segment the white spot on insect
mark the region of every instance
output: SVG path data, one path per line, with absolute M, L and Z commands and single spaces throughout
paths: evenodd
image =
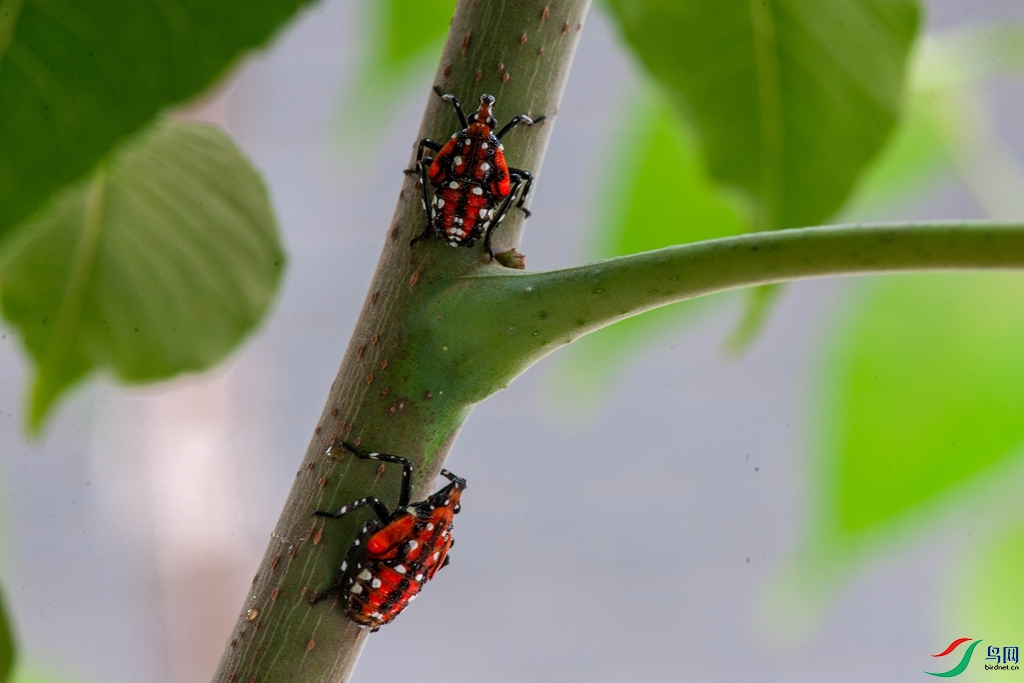
M 406 567 L 403 565 L 398 565 L 393 569 L 399 574 L 405 575 L 406 571 Z
M 481 149 L 484 150 L 488 149 L 489 146 L 487 142 L 483 142 L 482 144 L 481 142 Z
M 432 523 L 428 523 L 426 526 L 426 530 L 431 531 L 435 528 L 434 524 Z
M 357 539 L 354 541 L 354 545 L 356 546 L 360 545 L 360 541 L 361 540 Z
M 368 569 L 364 569 L 358 576 L 359 579 L 364 580 L 368 580 L 372 578 L 372 574 Z
M 498 145 L 498 150 L 499 150 L 503 151 L 504 149 L 503 145 L 501 144 Z
M 477 186 L 472 188 L 472 193 L 476 195 L 481 195 L 483 194 L 483 190 L 481 187 Z
M 445 204 L 444 198 L 438 197 L 435 200 L 435 206 L 438 208 L 443 208 Z
M 453 161 L 456 166 L 460 166 L 463 164 L 463 160 L 461 156 L 456 156 Z
M 362 586 L 359 584 L 355 584 L 351 587 L 350 592 L 357 595 L 362 593 Z
M 488 171 L 490 168 L 490 164 L 486 162 L 485 162 L 481 164 L 480 165 L 480 169 L 483 173 L 484 172 Z
M 382 618 L 382 614 L 379 612 L 372 612 L 370 616 L 371 618 L 378 619 Z
M 458 246 L 458 244 L 459 244 L 457 240 L 452 240 L 448 243 L 452 246 Z
M 415 549 L 419 547 L 419 543 L 415 540 L 410 540 L 407 545 L 409 551 L 415 550 Z
M 346 570 L 347 566 L 347 561 L 343 561 L 340 568 L 342 572 L 343 571 Z
M 381 587 L 381 582 L 378 578 L 374 578 L 371 583 L 371 587 L 376 589 Z
M 439 552 L 435 552 L 433 555 L 433 560 L 436 561 L 439 559 Z
M 449 188 L 452 189 L 458 189 L 459 187 L 459 183 L 455 181 L 451 181 L 449 184 Z
M 414 580 L 418 582 L 420 582 L 424 579 L 424 575 L 421 573 L 415 575 Z

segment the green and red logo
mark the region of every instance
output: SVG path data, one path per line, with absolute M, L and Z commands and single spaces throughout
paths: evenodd
M 1007 646 L 989 645 L 987 649 L 984 662 L 984 670 L 989 671 L 1019 671 L 1019 646 Z M 942 652 L 931 656 L 937 658 L 945 657 L 953 653 L 963 644 L 970 642 L 969 646 L 964 651 L 958 664 L 946 672 L 923 672 L 929 675 L 940 677 L 952 677 L 957 676 L 964 672 L 969 664 L 975 649 L 982 639 L 960 638 L 951 642 L 947 648 Z
M 947 648 L 940 653 L 932 655 L 932 657 L 939 658 L 949 655 L 959 648 L 960 645 L 973 640 L 964 652 L 959 663 L 948 671 L 936 673 L 932 672 L 923 672 L 929 675 L 940 677 L 952 677 L 960 675 L 967 667 L 970 661 L 974 651 L 978 644 L 982 642 L 980 639 L 976 640 L 969 638 L 960 638 L 951 642 Z

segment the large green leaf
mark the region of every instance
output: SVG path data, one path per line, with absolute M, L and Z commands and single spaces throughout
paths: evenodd
M 824 453 L 834 464 L 824 497 L 832 517 L 825 525 L 844 536 L 875 529 L 949 493 L 1012 454 L 1024 441 L 1024 278 L 1019 274 L 963 274 L 889 278 L 872 283 L 830 361 L 833 384 L 824 416 L 828 423 Z
M 137 130 L 168 105 L 194 96 L 222 74 L 243 51 L 261 44 L 308 0 L 88 0 L 1 0 L 0 5 L 0 236 L 26 217 L 63 186 L 87 174 L 116 142 Z
M 938 120 L 942 113 L 940 109 L 945 99 L 936 98 L 933 93 L 915 92 L 911 98 L 906 114 L 883 153 L 870 168 L 857 188 L 852 199 L 844 209 L 842 219 L 850 222 L 876 220 L 884 211 L 920 196 L 940 179 L 949 176 L 952 170 L 952 160 L 947 150 L 948 141 L 944 137 L 942 127 Z
M 284 264 L 272 211 L 262 180 L 231 141 L 215 127 L 164 120 L 126 144 L 90 178 L 63 191 L 44 213 L 21 227 L 0 256 L 0 300 L 5 317 L 19 329 L 37 366 L 31 401 L 31 422 L 36 427 L 59 394 L 94 368 L 106 368 L 128 382 L 150 381 L 205 368 L 220 360 L 259 322 L 273 298 Z
M 742 0 L 610 0 L 623 33 L 648 69 L 695 123 L 712 172 L 718 180 L 745 191 L 757 209 L 756 229 L 772 229 L 821 224 L 841 206 L 864 167 L 879 150 L 893 127 L 902 99 L 906 57 L 915 34 L 919 13 L 917 0 Z

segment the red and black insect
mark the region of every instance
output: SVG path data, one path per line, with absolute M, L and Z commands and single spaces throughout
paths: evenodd
M 444 146 L 426 137 L 419 142 L 417 153 L 417 165 L 427 222 L 423 232 L 411 241 L 411 245 L 434 234 L 449 245 L 471 247 L 482 237 L 488 253 L 492 258 L 491 237 L 494 228 L 503 220 L 514 203 L 528 217 L 531 213 L 523 206 L 529 194 L 534 178 L 528 171 L 507 166 L 501 139 L 522 122 L 531 125 L 544 121 L 543 115 L 535 120 L 524 114 L 514 117 L 495 134 L 497 123 L 491 112 L 496 99 L 487 93 L 481 96 L 478 110 L 467 119 L 457 98 L 450 94 L 443 94 L 435 87 L 436 94 L 452 104 L 462 127 Z M 423 156 L 428 148 L 436 153 L 435 157 Z
M 347 615 L 355 622 L 374 631 L 393 620 L 417 595 L 438 570 L 449 563 L 448 553 L 453 544 L 452 533 L 453 516 L 459 512 L 461 494 L 466 486 L 466 481 L 445 470 L 440 471 L 451 482 L 423 501 L 410 503 L 413 467 L 408 460 L 399 456 L 361 451 L 347 444 L 341 444 L 359 458 L 401 464 L 403 471 L 398 507 L 392 512 L 376 497 L 363 498 L 352 502 L 335 512 L 315 511 L 313 515 L 337 519 L 360 507 L 370 506 L 378 518 L 366 521 L 342 564 L 336 580 L 326 591 L 314 600 L 314 605 L 336 592 L 344 602 Z

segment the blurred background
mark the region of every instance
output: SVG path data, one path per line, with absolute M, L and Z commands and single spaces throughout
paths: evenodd
M 403 617 L 371 637 L 353 680 L 478 681 L 907 681 L 946 668 L 929 657 L 960 636 L 996 645 L 1024 645 L 1024 353 L 1024 279 L 1007 274 L 820 280 L 787 286 L 744 351 L 730 344 L 745 306 L 740 293 L 666 310 L 622 330 L 602 332 L 548 358 L 473 412 L 446 465 L 469 481 L 452 563 Z M 283 288 L 267 322 L 229 361 L 211 372 L 140 390 L 92 380 L 61 405 L 42 439 L 27 441 L 23 403 L 29 370 L 16 337 L 0 338 L 0 437 L 3 443 L 2 578 L 22 648 L 20 682 L 189 683 L 209 680 L 315 425 L 378 258 L 441 46 L 430 44 L 386 69 L 371 58 L 386 3 L 325 0 L 184 115 L 222 125 L 266 175 L 290 260 Z M 919 53 L 905 124 L 841 219 L 1024 218 L 1023 83 L 1010 73 L 952 78 L 941 55 Z M 646 160 L 622 158 L 625 138 L 659 127 L 660 104 L 600 6 L 588 18 L 542 172 L 523 246 L 530 269 L 558 268 L 629 249 L 619 231 L 629 208 L 609 190 L 634 181 Z M 934 34 L 1024 22 L 1024 0 L 928 0 L 926 26 Z M 684 136 L 672 141 L 683 155 L 694 144 Z

